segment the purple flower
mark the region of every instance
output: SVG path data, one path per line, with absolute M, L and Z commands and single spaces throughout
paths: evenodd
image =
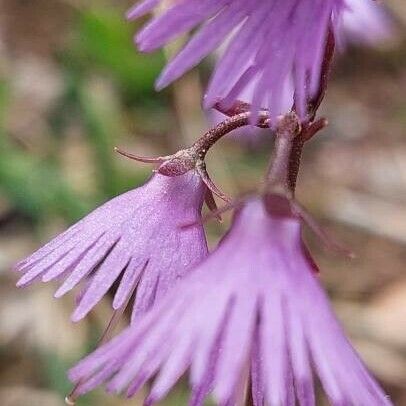
M 285 112 L 280 99 L 287 82 L 293 82 L 296 94 L 297 106 L 302 117 L 305 113 L 306 103 L 318 90 L 325 45 L 327 34 L 333 20 L 337 18 L 344 7 L 344 0 L 176 0 L 162 13 L 153 18 L 135 37 L 140 50 L 148 52 L 158 49 L 180 35 L 199 27 L 197 31 L 185 46 L 166 67 L 157 81 L 156 88 L 161 89 L 201 62 L 201 60 L 227 40 L 229 41 L 226 51 L 218 63 L 210 83 L 205 99 L 205 107 L 211 107 L 219 99 L 237 98 L 247 85 L 255 81 L 255 89 L 252 100 L 253 111 L 257 111 L 261 108 L 268 108 L 274 116 Z M 132 8 L 127 15 L 129 19 L 135 19 L 149 12 L 162 2 L 158 0 L 144 0 Z
M 207 255 L 207 245 L 203 227 L 199 224 L 193 227 L 181 228 L 186 223 L 200 221 L 202 204 L 206 188 L 200 178 L 193 170 L 184 175 L 176 177 L 167 177 L 157 173 L 143 186 L 116 197 L 94 211 L 26 259 L 16 265 L 16 269 L 24 274 L 16 285 L 26 286 L 40 279 L 44 282 L 65 278 L 54 297 L 60 297 L 82 282 L 84 286 L 76 309 L 72 316 L 73 321 L 81 320 L 102 298 L 114 284 L 117 288 L 113 303 L 113 309 L 119 309 L 126 305 L 137 288 L 136 297 L 132 318 L 148 309 L 157 297 L 161 296 L 178 279 Z
M 234 405 L 241 401 L 248 382 L 252 383 L 253 405 L 294 405 L 296 398 L 301 406 L 315 405 L 312 369 L 316 373 L 333 405 L 358 405 L 379 406 L 392 404 L 369 373 L 345 336 L 331 308 L 304 247 L 301 237 L 301 224 L 297 218 L 271 215 L 261 200 L 253 198 L 237 214 L 230 231 L 211 255 L 175 287 L 145 315 L 136 326 L 131 326 L 111 341 L 88 356 L 70 371 L 70 379 L 79 384 L 76 393 L 81 394 L 104 382 L 108 382 L 108 390 L 120 392 L 126 389 L 130 397 L 149 379 L 157 375 L 145 404 L 150 405 L 162 399 L 186 370 L 190 370 L 191 400 L 190 405 L 202 405 L 207 394 L 212 393 L 218 405 Z
M 394 36 L 394 25 L 383 5 L 371 0 L 346 0 L 348 6 L 337 20 L 335 30 L 337 40 L 342 47 L 348 42 L 359 44 L 376 45 L 386 41 L 390 41 Z

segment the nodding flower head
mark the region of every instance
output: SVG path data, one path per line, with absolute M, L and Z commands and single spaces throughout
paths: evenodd
M 261 199 L 252 199 L 238 210 L 230 230 L 213 253 L 176 286 L 145 315 L 136 326 L 131 326 L 111 341 L 88 356 L 70 371 L 70 378 L 78 384 L 76 393 L 83 394 L 105 381 L 109 391 L 120 392 L 125 390 L 130 397 L 148 380 L 156 376 L 145 404 L 150 405 L 162 399 L 186 371 L 190 370 L 191 405 L 203 405 L 206 396 L 211 392 L 219 405 L 243 404 L 247 396 L 251 397 L 253 405 L 295 405 L 315 405 L 314 381 L 313 374 L 317 375 L 332 404 L 337 405 L 364 405 L 379 406 L 391 404 L 378 385 L 370 375 L 346 337 L 333 312 L 302 242 L 300 220 L 294 216 L 272 216 Z
M 351 42 L 373 43 L 389 37 L 391 33 L 391 24 L 384 12 L 373 0 L 232 0 L 184 0 L 178 1 L 144 0 L 137 3 L 127 14 L 128 19 L 135 19 L 151 11 L 161 3 L 165 3 L 160 12 L 136 35 L 135 40 L 140 50 L 148 52 L 162 47 L 181 34 L 195 30 L 194 34 L 185 46 L 168 64 L 156 82 L 157 89 L 165 87 L 201 62 L 207 55 L 226 44 L 224 52 L 217 64 L 205 96 L 205 107 L 212 107 L 217 100 L 245 100 L 248 88 L 251 95 L 248 101 L 256 112 L 261 108 L 269 109 L 273 118 L 292 109 L 294 97 L 296 108 L 303 119 L 306 114 L 306 104 L 317 94 L 328 32 L 333 30 L 341 44 L 344 38 Z M 291 103 L 286 105 L 288 99 Z
M 140 50 L 149 52 L 162 47 L 173 39 L 182 34 L 198 28 L 187 44 L 168 64 L 157 81 L 156 88 L 161 89 L 201 62 L 203 58 L 216 49 L 227 40 L 228 44 L 224 53 L 217 65 L 208 88 L 205 100 L 206 107 L 210 107 L 219 99 L 237 98 L 249 86 L 253 84 L 254 88 L 251 102 L 254 111 L 264 108 L 268 108 L 273 116 L 285 113 L 281 100 L 286 84 L 290 83 L 295 95 L 296 108 L 303 116 L 306 112 L 306 104 L 318 90 L 322 63 L 327 36 L 334 19 L 338 17 L 344 8 L 344 0 L 291 0 L 287 1 L 275 0 L 257 0 L 253 1 L 241 0 L 182 0 L 165 3 L 166 9 L 153 18 L 135 37 Z M 150 11 L 163 2 L 158 0 L 143 0 L 129 11 L 128 18 L 134 19 Z
M 82 282 L 83 287 L 77 307 L 72 317 L 76 321 L 83 318 L 102 298 L 113 286 L 117 286 L 113 303 L 113 309 L 119 309 L 126 305 L 136 289 L 136 295 L 133 317 L 145 311 L 176 281 L 184 276 L 186 272 L 201 261 L 207 255 L 207 246 L 204 231 L 200 222 L 202 205 L 206 189 L 199 175 L 194 171 L 190 171 L 180 176 L 170 177 L 156 174 L 143 186 L 123 194 L 104 204 L 27 258 L 16 265 L 16 269 L 23 274 L 17 284 L 22 287 L 41 279 L 44 283 L 53 280 L 63 280 L 55 296 L 60 297 Z M 197 223 L 193 226 L 186 228 L 182 227 L 186 223 Z

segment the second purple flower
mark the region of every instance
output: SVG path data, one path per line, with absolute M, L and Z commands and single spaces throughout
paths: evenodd
M 131 396 L 150 379 L 156 376 L 145 405 L 151 405 L 161 400 L 186 371 L 190 369 L 191 406 L 202 406 L 206 397 L 212 392 L 218 405 L 241 405 L 248 398 L 254 406 L 288 406 L 297 404 L 295 398 L 301 406 L 314 406 L 315 400 L 313 369 L 333 405 L 387 406 L 392 404 L 371 376 L 347 339 L 330 306 L 302 242 L 300 219 L 290 216 L 284 217 L 269 213 L 267 206 L 259 198 L 248 202 L 237 214 L 230 231 L 212 254 L 147 313 L 137 326 L 130 327 L 114 339 L 87 357 L 71 370 L 70 377 L 77 385 L 75 395 L 80 395 L 107 381 L 109 390 L 115 392 L 127 391 L 127 395 Z
M 133 318 L 145 311 L 153 304 L 155 298 L 165 293 L 172 284 L 207 255 L 207 245 L 203 227 L 199 224 L 202 206 L 206 188 L 201 179 L 193 170 L 181 176 L 171 177 L 156 174 L 143 186 L 116 197 L 99 208 L 77 223 L 26 259 L 16 265 L 16 270 L 24 274 L 16 284 L 21 287 L 28 285 L 39 279 L 46 282 L 56 279 L 65 279 L 54 296 L 60 297 L 82 282 L 83 286 L 78 305 L 72 317 L 75 322 L 82 319 L 116 283 L 117 287 L 113 303 L 113 309 L 119 309 L 126 305 L 136 289 L 136 297 L 133 314 Z M 182 228 L 184 223 L 197 223 L 194 227 Z

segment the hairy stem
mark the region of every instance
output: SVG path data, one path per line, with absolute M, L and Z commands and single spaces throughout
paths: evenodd
M 289 130 L 285 122 L 285 129 L 281 128 L 285 133 L 276 133 L 275 150 L 273 161 L 268 172 L 268 184 L 274 184 L 278 182 L 283 185 L 285 192 L 290 193 L 293 197 L 295 190 L 300 167 L 302 153 L 305 142 L 312 138 L 318 132 L 327 125 L 327 120 L 323 118 L 315 121 L 315 119 L 318 109 L 325 96 L 335 49 L 335 41 L 332 28 L 330 28 L 326 39 L 324 56 L 321 71 L 319 90 L 309 102 L 307 107 L 308 111 L 308 119 L 301 123 L 301 129 L 297 134 L 292 131 L 289 135 L 285 132 Z M 237 102 L 229 111 L 243 111 L 248 107 L 243 103 Z
M 281 187 L 284 192 L 289 193 L 293 193 L 294 191 L 292 187 L 292 167 L 298 167 L 297 157 L 300 161 L 301 150 L 300 147 L 302 147 L 301 143 L 296 141 L 300 139 L 301 129 L 299 119 L 295 113 L 289 113 L 282 118 L 277 124 L 275 134 L 275 148 L 272 160 L 271 161 L 266 178 L 267 188 L 272 189 L 276 187 Z
M 289 191 L 290 189 L 294 195 L 295 190 L 301 162 L 302 152 L 304 145 L 304 141 L 301 136 L 300 134 L 294 138 L 292 142 L 290 156 L 289 155 L 288 176 L 288 180 L 287 178 L 288 183 Z
M 325 96 L 327 89 L 335 50 L 335 39 L 333 29 L 334 28 L 330 27 L 327 35 L 325 47 L 325 51 L 321 69 L 321 72 L 319 89 L 315 96 L 310 101 L 308 105 L 309 117 L 309 121 L 313 121 L 316 115 L 317 111 L 321 104 Z
M 236 129 L 242 127 L 250 125 L 251 112 L 247 111 L 232 116 L 228 118 L 220 123 L 215 127 L 207 132 L 195 142 L 191 148 L 198 153 L 204 156 L 211 147 L 219 140 L 224 136 Z M 269 117 L 267 113 L 261 113 L 258 118 L 258 122 L 257 126 L 264 128 L 268 128 L 270 124 Z

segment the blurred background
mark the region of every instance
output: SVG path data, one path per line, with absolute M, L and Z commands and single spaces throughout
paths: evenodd
M 122 17 L 131 1 L 111 0 L 0 0 L 0 406 L 59 406 L 70 388 L 64 372 L 78 359 L 93 348 L 111 313 L 107 299 L 86 320 L 73 326 L 68 319 L 74 303 L 71 297 L 57 301 L 52 298 L 54 287 L 40 284 L 24 290 L 15 289 L 16 276 L 10 271 L 13 264 L 102 202 L 145 181 L 152 169 L 113 154 L 115 144 L 138 154 L 151 155 L 174 152 L 179 146 L 189 144 L 210 125 L 200 110 L 201 93 L 210 71 L 210 60 L 166 91 L 155 94 L 152 84 L 168 54 L 143 55 L 136 52 L 131 39 L 138 25 L 126 23 Z M 357 259 L 349 260 L 325 251 L 310 233 L 306 236 L 314 255 L 321 266 L 321 276 L 331 295 L 338 314 L 357 349 L 397 405 L 406 405 L 406 39 L 406 3 L 402 0 L 388 0 L 387 5 L 394 18 L 394 38 L 374 48 L 351 47 L 336 60 L 331 85 L 321 113 L 329 118 L 330 126 L 305 148 L 297 196 L 332 234 L 355 252 Z M 241 137 L 232 137 L 219 143 L 209 155 L 208 166 L 216 182 L 229 194 L 235 196 L 259 185 L 272 145 L 272 138 L 265 132 L 246 141 Z M 78 405 L 142 405 L 140 399 L 125 400 L 106 395 L 100 389 L 78 401 Z M 162 405 L 185 405 L 187 397 L 186 386 L 181 383 Z M 208 223 L 209 240 L 214 244 L 227 227 L 228 219 L 224 224 Z

